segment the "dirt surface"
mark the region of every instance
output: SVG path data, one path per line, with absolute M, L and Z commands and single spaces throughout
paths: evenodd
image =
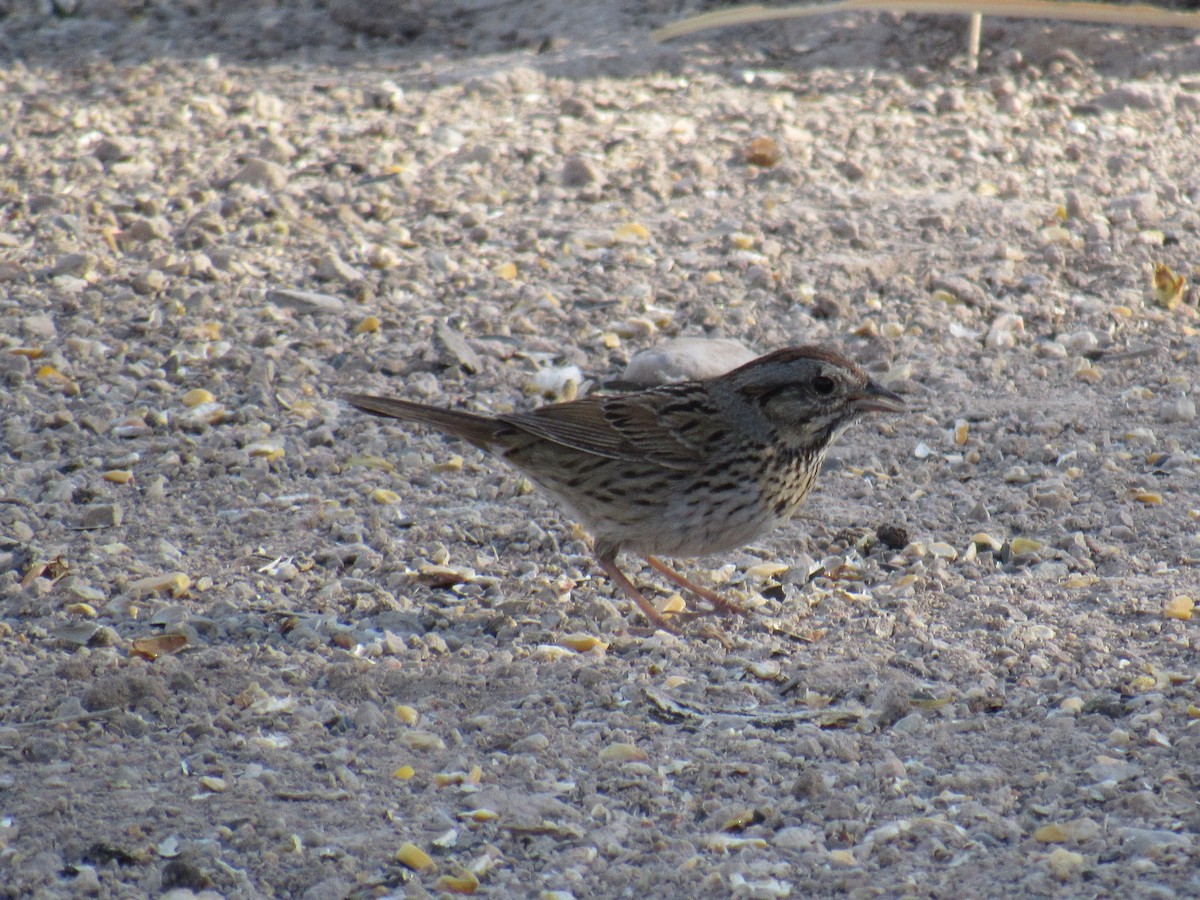
M 1197 678 L 1200 451 L 1193 395 L 1200 359 L 1195 287 L 1200 271 L 1200 45 L 1190 33 L 987 21 L 979 72 L 964 68 L 962 19 L 857 15 L 717 33 L 655 47 L 646 34 L 688 11 L 683 3 L 60 3 L 58 15 L 9 3 L 0 32 L 0 896 L 419 896 L 471 888 L 486 896 L 1186 897 L 1200 893 L 1200 683 Z M 527 408 L 570 389 L 571 365 L 593 382 L 618 377 L 632 353 L 679 334 L 733 337 L 759 351 L 810 341 L 839 347 L 908 399 L 910 412 L 860 424 L 842 439 L 802 517 L 754 546 L 685 568 L 757 611 L 753 621 L 700 620 L 683 637 L 651 631 L 590 563 L 585 537 L 521 479 L 461 444 L 354 413 L 336 392 L 362 389 L 486 410 Z M 657 604 L 673 601 L 631 563 Z

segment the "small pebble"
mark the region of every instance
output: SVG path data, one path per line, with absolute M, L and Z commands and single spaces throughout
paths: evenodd
M 79 518 L 78 527 L 85 530 L 100 529 L 119 526 L 122 522 L 124 515 L 120 504 L 92 504 L 85 508 Z
M 563 165 L 561 176 L 562 183 L 568 187 L 586 187 L 598 183 L 601 179 L 600 173 L 593 163 L 581 156 L 576 155 L 567 158 Z
M 336 296 L 320 293 L 288 289 L 277 289 L 269 292 L 267 296 L 268 301 L 276 305 L 286 307 L 300 313 L 309 314 L 339 314 L 345 311 L 345 302 Z
M 256 157 L 251 157 L 243 165 L 231 178 L 231 184 L 244 184 L 267 189 L 274 191 L 279 191 L 286 187 L 289 179 L 287 171 L 284 167 L 270 160 Z

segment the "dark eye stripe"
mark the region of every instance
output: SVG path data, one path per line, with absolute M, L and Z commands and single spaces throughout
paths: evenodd
M 794 390 L 796 386 L 794 383 L 783 383 L 768 387 L 758 387 L 748 390 L 742 391 L 752 399 L 760 403 L 765 403 L 782 392 Z
M 787 382 L 764 388 L 759 388 L 752 393 L 748 391 L 744 392 L 753 399 L 761 403 L 767 402 L 778 395 L 787 392 L 799 394 L 804 391 L 805 385 L 794 382 Z M 828 376 L 817 376 L 812 383 L 812 390 L 819 396 L 829 396 L 836 389 L 836 382 Z M 822 390 L 819 384 L 821 382 L 828 382 L 828 390 Z

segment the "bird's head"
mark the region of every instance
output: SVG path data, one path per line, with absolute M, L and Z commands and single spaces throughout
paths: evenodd
M 901 397 L 871 380 L 860 366 L 838 353 L 822 348 L 804 346 L 782 349 L 752 361 L 720 378 L 760 413 L 769 425 L 790 442 L 822 450 L 858 418 L 869 412 L 900 412 L 906 407 Z

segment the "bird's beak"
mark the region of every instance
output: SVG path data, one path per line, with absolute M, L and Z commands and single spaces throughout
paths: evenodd
M 879 385 L 873 381 L 869 381 L 861 392 L 851 399 L 852 406 L 859 412 L 901 412 L 905 410 L 906 406 L 902 398 L 895 393 Z

